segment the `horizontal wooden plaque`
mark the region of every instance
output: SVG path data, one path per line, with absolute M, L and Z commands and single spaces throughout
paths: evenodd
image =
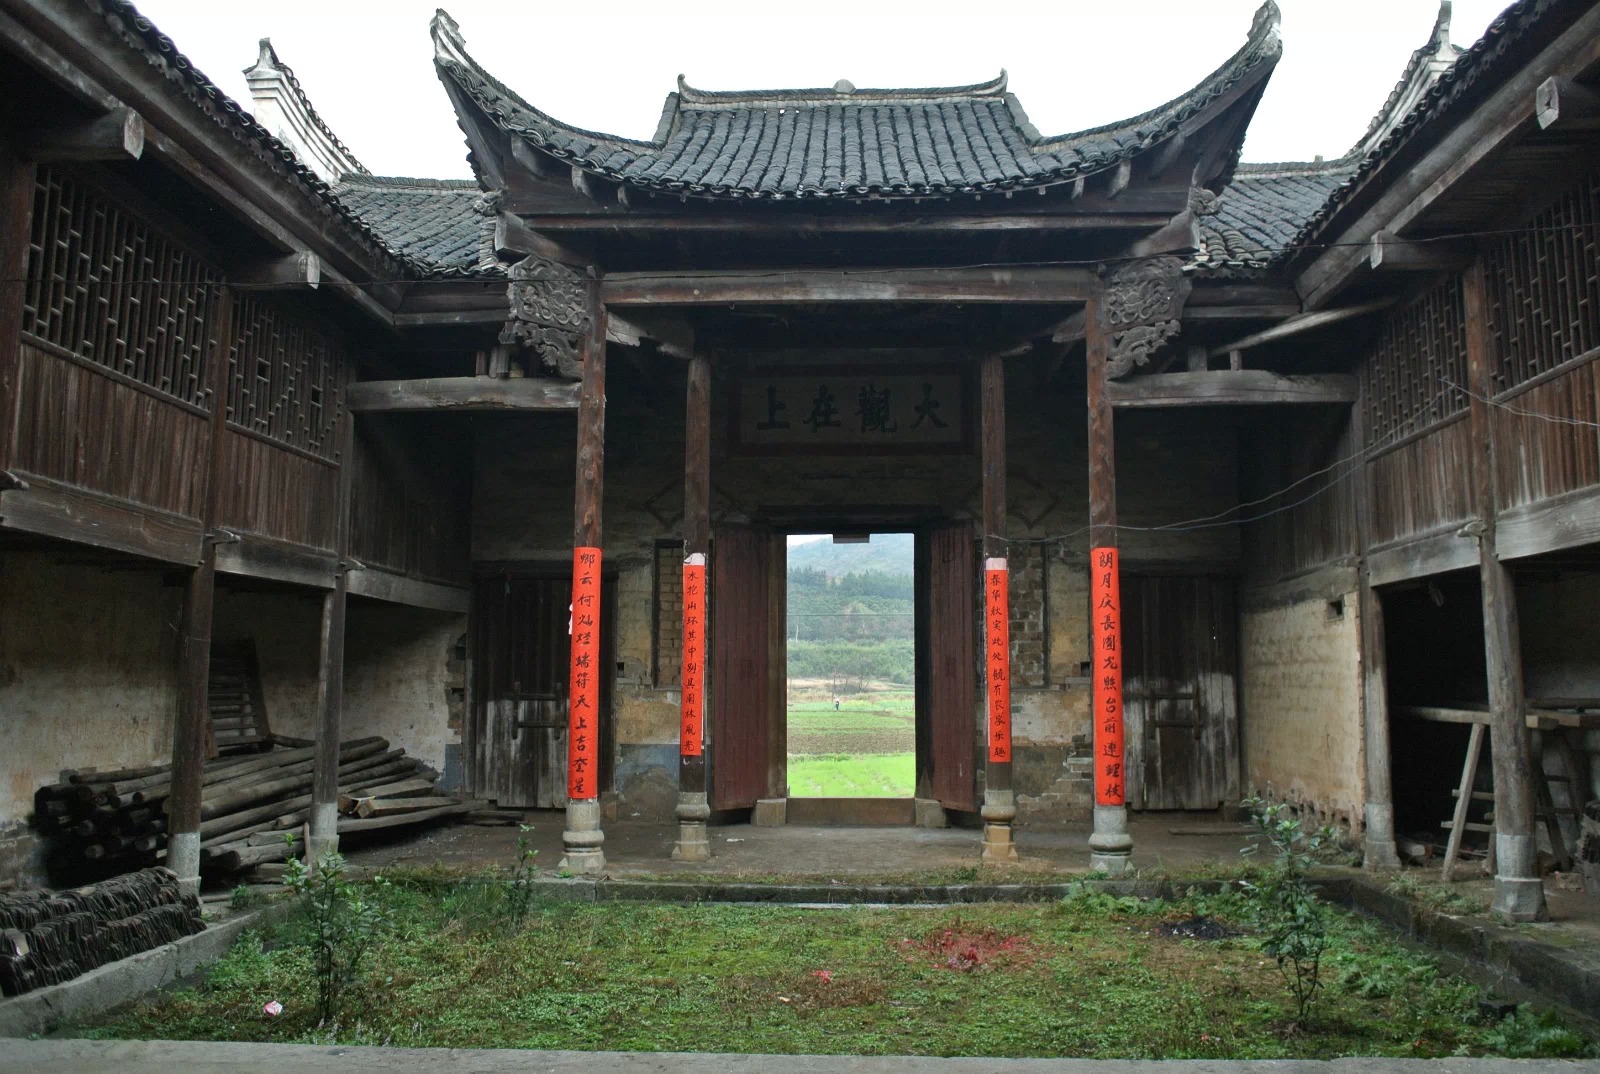
M 732 432 L 733 448 L 741 453 L 760 455 L 801 453 L 859 455 L 970 453 L 973 426 L 969 371 L 961 366 L 948 366 L 870 371 L 855 367 L 796 368 L 743 372 L 736 383 Z

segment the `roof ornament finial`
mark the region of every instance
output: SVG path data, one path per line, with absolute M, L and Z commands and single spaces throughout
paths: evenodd
M 844 95 L 853 94 L 856 90 L 856 86 L 850 80 L 841 78 L 834 83 L 833 88 L 835 92 Z
M 458 23 L 443 8 L 439 8 L 430 22 L 430 33 L 434 43 L 436 63 L 446 61 L 454 63 L 465 64 L 469 62 L 465 54 L 465 42 Z
M 281 63 L 271 43 L 270 37 L 264 37 L 259 40 L 259 52 L 255 67 L 248 70 L 246 74 L 256 70 L 263 70 L 270 71 L 281 68 Z
M 1451 0 L 1441 0 L 1438 15 L 1433 29 L 1432 38 L 1433 44 L 1436 51 L 1447 49 L 1451 47 L 1451 29 L 1452 7 Z

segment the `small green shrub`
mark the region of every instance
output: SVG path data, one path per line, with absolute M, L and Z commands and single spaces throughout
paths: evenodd
M 513 926 L 521 926 L 532 901 L 534 891 L 535 865 L 538 853 L 529 836 L 534 829 L 529 825 L 520 823 L 516 854 L 513 863 L 507 896 L 507 912 Z
M 1325 826 L 1308 836 L 1287 806 L 1252 797 L 1243 802 L 1256 829 L 1256 841 L 1241 852 L 1248 855 L 1270 850 L 1274 857 L 1259 878 L 1241 884 L 1249 899 L 1250 913 L 1260 932 L 1260 948 L 1275 960 L 1296 1008 L 1296 1026 L 1310 1028 L 1316 1000 L 1323 985 L 1321 973 L 1323 958 L 1329 946 L 1327 909 L 1314 895 L 1306 876 L 1321 851 L 1335 844 L 1336 832 Z
M 297 859 L 291 859 L 284 879 L 300 901 L 311 925 L 314 968 L 317 980 L 319 1021 L 330 1022 L 352 985 L 357 982 L 362 966 L 375 943 L 392 927 L 392 917 L 384 899 L 386 883 L 381 876 L 371 882 L 379 889 L 372 898 L 364 897 L 359 888 L 346 878 L 346 864 L 342 854 L 328 853 L 309 868 Z
M 1600 1051 L 1579 1034 L 1567 1028 L 1557 1016 L 1548 1012 L 1539 1012 L 1524 1004 L 1488 1033 L 1487 1042 L 1491 1051 L 1508 1058 L 1548 1059 L 1553 1058 L 1582 1058 L 1600 1055 Z
M 237 911 L 245 911 L 262 905 L 267 901 L 264 893 L 248 885 L 240 884 L 231 890 L 229 902 L 230 909 Z

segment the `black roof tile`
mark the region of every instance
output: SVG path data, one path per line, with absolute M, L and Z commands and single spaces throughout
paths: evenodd
M 501 271 L 493 251 L 493 217 L 481 211 L 482 193 L 475 181 L 418 179 L 346 174 L 332 190 L 335 197 L 397 255 L 427 268 L 428 274 L 497 274 Z

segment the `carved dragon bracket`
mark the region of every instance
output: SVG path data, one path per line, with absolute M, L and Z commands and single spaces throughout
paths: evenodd
M 570 379 L 582 379 L 581 342 L 590 329 L 587 277 L 580 271 L 555 261 L 531 255 L 510 268 L 509 295 L 511 316 L 500 334 L 500 343 L 526 347 L 538 353 L 545 366 Z
M 1181 259 L 1171 256 L 1160 256 L 1127 262 L 1106 275 L 1098 316 L 1099 327 L 1110 337 L 1107 374 L 1112 380 L 1125 376 L 1137 366 L 1145 366 L 1152 355 L 1179 332 L 1183 307 L 1193 285 L 1183 273 Z

